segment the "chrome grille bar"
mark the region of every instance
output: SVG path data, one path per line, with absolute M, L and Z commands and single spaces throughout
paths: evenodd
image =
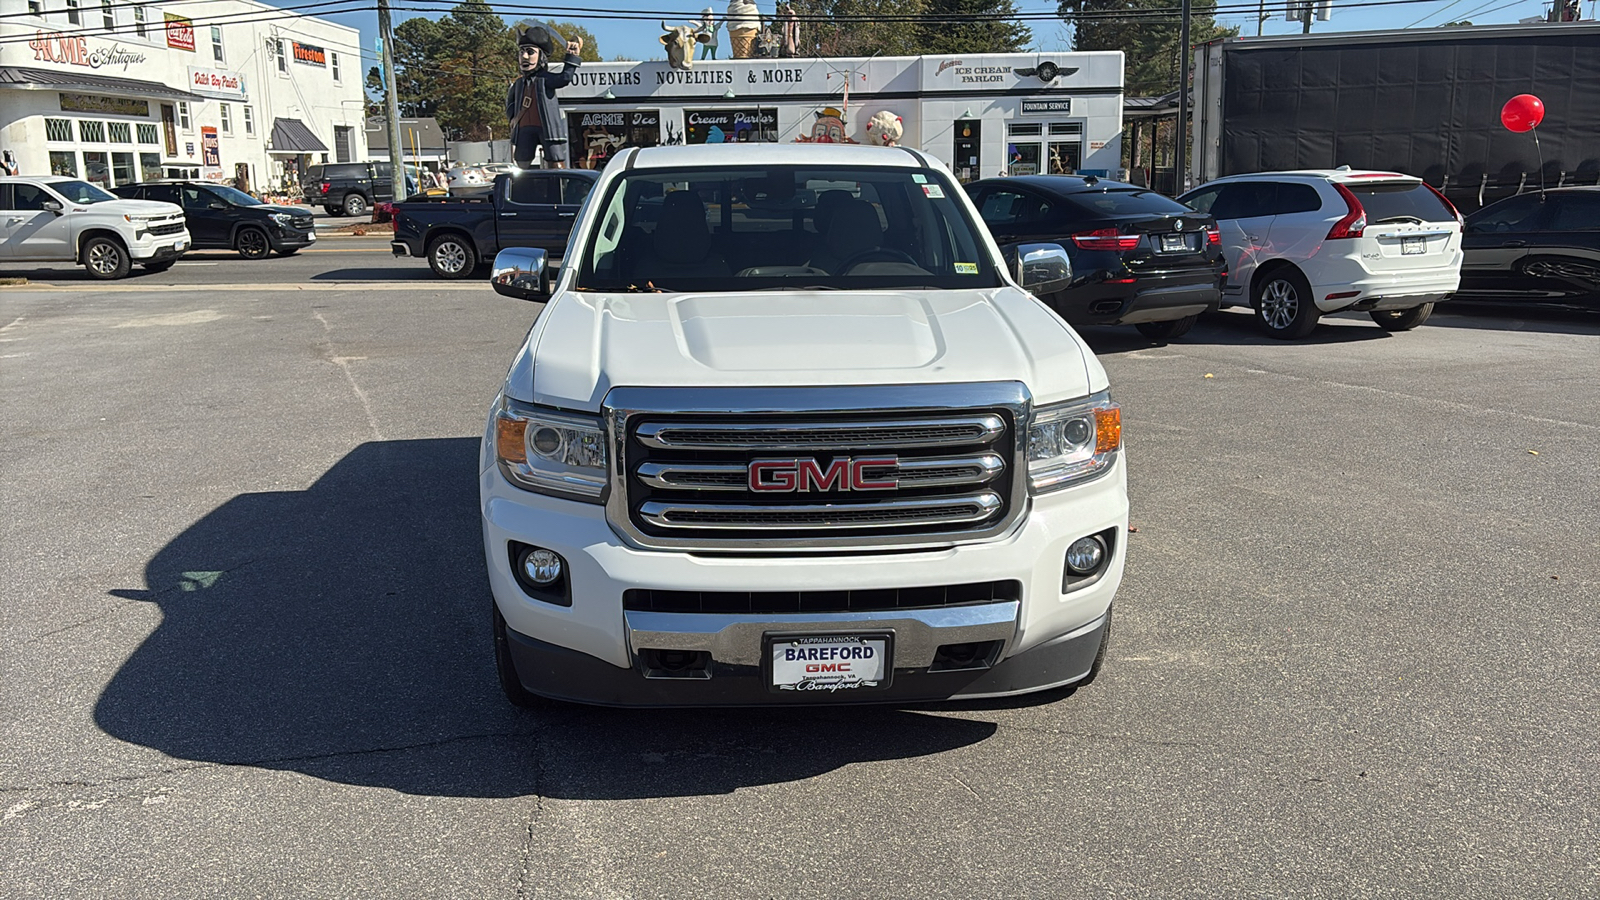
M 999 415 L 990 415 L 827 422 L 772 421 L 764 422 L 706 422 L 682 423 L 646 422 L 639 425 L 634 435 L 644 446 L 662 449 L 708 450 L 729 449 L 760 451 L 795 450 L 962 446 L 991 441 L 1003 433 L 1006 425 Z
M 897 465 L 868 469 L 873 477 L 897 476 L 901 488 L 908 488 L 980 485 L 993 481 L 1005 471 L 1005 461 L 993 452 L 970 456 L 901 459 Z M 714 491 L 748 491 L 748 463 L 644 462 L 637 467 L 637 479 L 652 488 L 672 490 Z
M 854 503 L 796 504 L 720 504 L 662 501 L 647 501 L 639 507 L 639 517 L 650 525 L 665 529 L 696 529 L 753 531 L 796 530 L 818 531 L 939 525 L 971 525 L 987 520 L 1003 507 L 1002 497 L 992 491 L 979 494 Z

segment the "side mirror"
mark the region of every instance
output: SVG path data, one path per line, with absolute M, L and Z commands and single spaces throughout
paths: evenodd
M 45 200 L 42 204 L 42 208 L 55 214 L 60 215 L 64 208 L 62 203 L 54 200 Z
M 1066 250 L 1058 243 L 1026 243 L 1005 250 L 1006 261 L 1017 282 L 1024 288 L 1038 295 L 1056 292 L 1067 288 L 1073 279 L 1072 266 Z
M 495 291 L 501 295 L 529 301 L 542 301 L 547 299 L 551 293 L 546 252 L 542 249 L 528 248 L 510 248 L 499 251 L 495 257 L 490 281 Z

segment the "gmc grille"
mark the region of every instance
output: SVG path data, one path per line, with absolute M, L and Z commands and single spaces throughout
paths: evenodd
M 638 413 L 626 419 L 625 434 L 619 435 L 629 529 L 648 544 L 653 539 L 714 548 L 742 541 L 762 540 L 769 546 L 787 541 L 800 545 L 822 539 L 834 544 L 851 539 L 945 537 L 989 531 L 1010 518 L 1018 459 L 1016 435 L 1017 407 L 1006 406 L 990 409 L 800 414 Z M 800 471 L 797 490 L 752 490 L 751 463 L 764 461 L 786 471 L 776 477 L 795 480 L 791 466 L 811 466 L 811 476 Z M 843 461 L 860 461 L 859 486 L 847 480 Z
M 783 591 L 687 591 L 631 589 L 623 593 L 623 609 L 631 611 L 690 613 L 776 614 L 787 613 L 821 613 L 931 609 L 965 605 L 1021 600 L 1021 581 L 1008 580 L 944 586 L 855 590 Z

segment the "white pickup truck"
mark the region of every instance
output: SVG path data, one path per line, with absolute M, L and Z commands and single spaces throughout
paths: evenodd
M 522 706 L 546 697 L 621 707 L 899 702 L 1011 695 L 1089 682 L 1102 665 L 1125 558 L 1128 508 L 1119 411 L 1100 363 L 1072 330 L 1029 292 L 1057 289 L 1071 270 L 1059 245 L 1031 244 L 1004 257 L 944 166 L 912 149 L 741 145 L 626 149 L 610 162 L 576 220 L 565 265 L 553 276 L 540 249 L 500 252 L 490 281 L 501 295 L 546 301 L 490 410 L 481 450 L 480 493 L 498 671 L 507 698 Z
M 151 272 L 170 268 L 192 244 L 182 208 L 170 203 L 122 199 L 92 184 L 68 176 L 24 177 L 0 177 L 0 267 L 22 262 L 70 262 L 82 264 L 90 276 L 97 279 L 125 278 L 134 262 Z

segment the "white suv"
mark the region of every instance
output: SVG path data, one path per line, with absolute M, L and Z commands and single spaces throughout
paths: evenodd
M 121 199 L 88 182 L 68 177 L 0 177 L 0 266 L 20 262 L 73 262 L 83 264 L 91 277 L 104 280 L 126 277 L 133 262 L 152 272 L 170 268 L 192 244 L 182 208 L 172 203 Z
M 1389 172 L 1341 169 L 1313 170 L 1231 176 L 1211 182 L 1180 197 L 1180 201 L 1217 219 L 1230 272 L 1223 288 L 1223 306 L 1248 302 L 1267 334 L 1280 339 L 1301 339 L 1313 332 L 1320 314 L 1348 310 L 1366 311 L 1387 331 L 1407 331 L 1425 322 L 1435 303 L 1451 298 L 1459 284 L 1462 259 L 1460 214 L 1440 193 L 1416 177 Z

